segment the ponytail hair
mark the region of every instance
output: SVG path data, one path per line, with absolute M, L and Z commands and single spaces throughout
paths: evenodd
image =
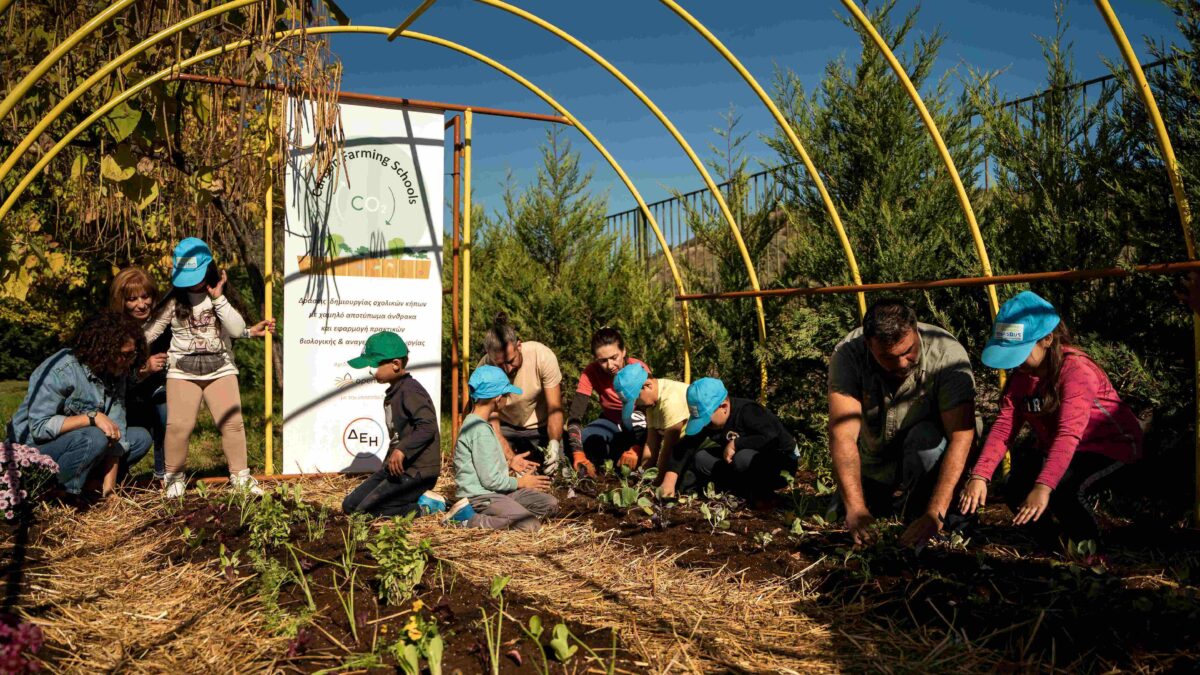
M 1044 357 L 1048 363 L 1047 374 L 1044 378 L 1044 393 L 1042 397 L 1042 415 L 1056 412 L 1061 402 L 1062 395 L 1060 381 L 1062 367 L 1068 356 L 1078 356 L 1090 359 L 1088 355 L 1074 347 L 1074 342 L 1070 332 L 1064 321 L 1060 321 L 1051 334 L 1053 340 Z M 1072 348 L 1071 352 L 1066 351 L 1066 348 Z
M 597 330 L 593 335 L 591 339 L 591 348 L 594 356 L 600 347 L 615 345 L 621 352 L 625 351 L 625 346 L 623 337 L 619 329 L 612 327 L 605 326 Z
M 484 342 L 484 351 L 489 354 L 498 351 L 506 350 L 509 345 L 518 343 L 520 340 L 506 313 L 500 312 L 495 316 L 491 327 L 485 335 Z

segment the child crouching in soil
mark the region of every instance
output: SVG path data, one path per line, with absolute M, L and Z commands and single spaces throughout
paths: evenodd
M 384 397 L 384 412 L 389 439 L 389 447 L 382 466 L 343 500 L 342 508 L 345 513 L 361 512 L 376 516 L 405 516 L 419 510 L 418 501 L 426 491 L 434 488 L 441 469 L 440 438 L 439 427 L 433 403 L 425 388 L 407 372 L 408 348 L 402 337 L 392 332 L 384 331 L 370 335 L 360 356 L 349 360 L 348 364 L 354 368 L 373 367 L 376 382 L 389 385 Z M 436 501 L 442 499 L 434 494 L 429 496 Z
M 467 527 L 535 531 L 540 527 L 539 518 L 546 518 L 558 512 L 557 499 L 546 492 L 550 486 L 550 478 L 536 473 L 515 477 L 509 475 L 508 466 L 498 438 L 487 420 L 503 406 L 509 394 L 521 394 L 521 390 L 511 384 L 503 370 L 494 366 L 479 366 L 469 379 L 470 396 L 474 403 L 472 411 L 464 419 L 455 448 L 454 457 L 458 500 L 447 514 L 446 522 L 464 522 Z

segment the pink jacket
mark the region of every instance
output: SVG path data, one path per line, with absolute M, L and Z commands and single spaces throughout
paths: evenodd
M 970 473 L 985 478 L 992 476 L 1014 437 L 1026 421 L 1030 424 L 1040 447 L 1046 454 L 1046 460 L 1036 482 L 1054 489 L 1067 469 L 1075 452 L 1094 452 L 1124 463 L 1134 462 L 1140 457 L 1143 441 L 1141 428 L 1135 415 L 1121 400 L 1104 371 L 1082 352 L 1067 347 L 1060 375 L 1061 400 L 1057 410 L 1050 414 L 1039 414 L 1042 393 L 1039 389 L 1039 377 L 1013 370 L 1008 388 L 1001 402 L 1000 412 L 987 437 L 981 456 Z

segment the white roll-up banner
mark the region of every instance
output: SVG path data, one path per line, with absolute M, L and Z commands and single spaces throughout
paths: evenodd
M 306 105 L 303 116 L 289 115 L 289 130 L 299 130 L 299 144 L 291 138 L 285 177 L 286 229 L 284 248 L 284 314 L 283 453 L 282 474 L 372 471 L 380 467 L 388 444 L 382 401 L 387 386 L 375 383 L 372 369 L 354 370 L 347 362 L 361 353 L 366 338 L 377 331 L 390 330 L 402 336 L 409 348 L 408 370 L 427 390 L 440 414 L 444 147 L 443 115 L 398 107 L 340 103 L 344 148 L 332 169 L 320 175 L 310 161 L 314 141 L 312 107 Z

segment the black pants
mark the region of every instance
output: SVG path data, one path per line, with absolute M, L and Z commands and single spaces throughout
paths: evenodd
M 501 434 L 508 443 L 515 454 L 520 454 L 526 452 L 530 453 L 526 459 L 541 463 L 546 459 L 542 450 L 549 444 L 548 427 L 528 428 L 520 428 L 501 423 Z
M 1076 452 L 1058 485 L 1052 490 L 1047 511 L 1034 523 L 1029 524 L 1039 542 L 1048 546 L 1056 545 L 1059 534 L 1070 541 L 1098 540 L 1100 532 L 1088 497 L 1103 487 L 1108 477 L 1125 465 L 1100 454 L 1088 452 Z M 1045 462 L 1045 457 L 1040 450 L 1013 448 L 1010 475 L 1004 493 L 1005 502 L 1015 514 L 1034 486 Z
M 737 450 L 731 464 L 724 461 L 724 447 L 707 438 L 688 453 L 676 490 L 681 493 L 700 492 L 710 481 L 718 491 L 732 493 L 744 499 L 768 495 L 787 484 L 781 472 L 794 473 L 797 467 L 796 459 L 776 452 L 747 449 Z
M 384 466 L 369 477 L 345 498 L 341 506 L 345 513 L 361 512 L 376 516 L 405 516 L 418 510 L 417 501 L 424 492 L 433 488 L 437 481 L 437 477 L 427 478 L 416 478 L 406 473 L 396 476 L 391 475 Z

